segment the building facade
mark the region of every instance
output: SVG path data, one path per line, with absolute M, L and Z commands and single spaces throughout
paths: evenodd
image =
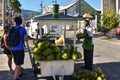
M 60 10 L 60 12 L 62 12 L 67 15 L 73 16 L 77 14 L 79 14 L 83 15 L 85 13 L 89 13 L 94 15 L 98 12 L 86 2 L 83 0 L 77 0 L 74 2 L 61 7 Z
M 105 10 L 109 8 L 110 8 L 115 12 L 117 13 L 115 14 L 120 14 L 120 0 L 101 0 L 101 6 L 102 12 L 103 14 Z
M 0 24 L 2 21 L 2 0 L 0 0 Z
M 95 19 L 91 21 L 91 24 L 95 33 L 96 29 L 97 31 L 97 20 L 101 18 L 100 13 L 101 15 L 101 11 L 99 10 L 97 10 L 95 9 L 84 0 L 75 0 L 75 2 L 71 3 L 61 7 L 59 10 L 59 12 L 64 13 L 66 15 L 77 17 L 83 17 L 83 15 L 87 13 L 88 14 L 93 15 L 91 16 L 95 16 Z M 78 21 L 78 32 L 83 32 L 83 27 L 84 29 L 83 25 L 84 27 L 84 21 Z

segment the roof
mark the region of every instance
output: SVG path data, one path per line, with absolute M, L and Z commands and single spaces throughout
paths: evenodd
M 80 1 L 78 0 L 76 0 L 76 1 L 66 5 L 60 8 L 60 10 L 68 9 L 68 8 L 72 6 L 78 2 Z
M 75 19 L 78 20 L 72 16 L 70 16 L 62 14 L 58 14 L 58 18 L 54 18 L 53 15 L 54 14 L 47 14 L 43 15 L 38 15 L 33 18 L 36 20 L 73 20 Z

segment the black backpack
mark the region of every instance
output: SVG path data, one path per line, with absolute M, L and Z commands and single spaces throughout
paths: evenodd
M 20 34 L 19 29 L 22 27 L 16 28 L 14 28 L 14 27 L 10 29 L 7 39 L 7 44 L 11 47 L 15 47 L 19 44 L 20 40 Z

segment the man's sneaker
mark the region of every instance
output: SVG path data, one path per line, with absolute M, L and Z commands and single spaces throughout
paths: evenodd
M 27 77 L 27 74 L 23 73 L 21 73 L 18 77 L 18 79 L 23 79 Z
M 14 74 L 14 70 L 12 69 L 11 68 L 8 72 L 11 74 Z
M 14 74 L 14 70 L 12 69 L 10 69 L 10 73 L 13 74 Z

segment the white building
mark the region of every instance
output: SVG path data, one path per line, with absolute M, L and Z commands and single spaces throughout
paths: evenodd
M 120 0 L 101 0 L 101 5 L 102 13 L 104 13 L 104 11 L 108 8 L 112 8 L 113 10 L 114 11 L 118 14 L 120 14 Z
M 85 13 L 89 13 L 95 15 L 96 15 L 97 11 L 90 5 L 84 0 L 75 0 L 74 2 L 63 6 L 60 8 L 60 12 L 62 12 L 66 15 L 75 16 L 73 15 L 79 14 L 83 15 Z

